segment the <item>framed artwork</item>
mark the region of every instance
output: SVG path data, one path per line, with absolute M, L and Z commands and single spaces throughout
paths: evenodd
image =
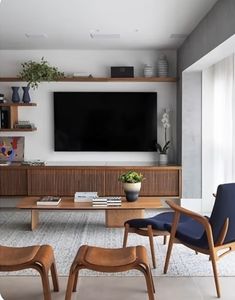
M 10 136 L 12 137 L 0 137 L 0 161 L 19 162 L 23 161 L 24 159 L 24 137 L 14 137 Z

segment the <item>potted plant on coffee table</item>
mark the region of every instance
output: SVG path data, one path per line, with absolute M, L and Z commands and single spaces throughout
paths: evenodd
M 142 174 L 132 170 L 130 170 L 124 173 L 119 176 L 118 180 L 123 183 L 123 187 L 126 197 L 127 201 L 132 202 L 137 200 L 138 198 L 141 187 L 141 183 L 144 179 L 143 175 Z

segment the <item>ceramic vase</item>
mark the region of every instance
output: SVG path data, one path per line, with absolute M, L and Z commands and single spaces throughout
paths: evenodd
M 168 163 L 168 155 L 166 154 L 161 154 L 160 152 L 159 159 L 159 164 L 162 165 L 167 165 Z
M 167 77 L 168 75 L 168 63 L 167 59 L 165 55 L 161 55 L 158 61 L 158 76 L 161 77 Z
M 153 77 L 154 75 L 153 67 L 149 65 L 145 65 L 144 68 L 144 77 L 148 78 L 149 77 Z
M 29 93 L 29 88 L 31 87 L 28 86 L 24 86 L 26 87 L 22 87 L 23 91 L 23 96 L 22 101 L 25 103 L 29 103 L 31 101 Z
M 20 97 L 18 91 L 19 91 L 19 87 L 14 86 L 12 87 L 11 87 L 13 92 L 12 95 L 12 99 L 11 99 L 13 103 L 19 103 L 20 101 Z
M 127 201 L 132 202 L 136 201 L 138 198 L 141 187 L 141 182 L 137 182 L 139 183 L 123 183 L 123 186 Z

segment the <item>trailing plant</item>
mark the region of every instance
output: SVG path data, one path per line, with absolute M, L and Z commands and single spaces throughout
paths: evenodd
M 120 181 L 123 183 L 135 183 L 142 182 L 143 179 L 144 181 L 144 178 L 142 174 L 140 173 L 138 173 L 134 171 L 131 170 L 127 172 L 120 175 L 118 179 Z
M 42 57 L 40 62 L 39 63 L 31 60 L 27 62 L 22 63 L 22 70 L 19 74 L 19 77 L 23 80 L 27 82 L 28 82 L 28 86 L 32 87 L 34 89 L 38 88 L 39 83 L 42 81 L 55 81 L 59 79 L 64 77 L 64 73 L 59 71 L 58 72 L 58 68 L 48 65 L 50 64 Z

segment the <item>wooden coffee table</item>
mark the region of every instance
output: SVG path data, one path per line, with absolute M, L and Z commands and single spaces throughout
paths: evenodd
M 163 208 L 164 204 L 162 200 L 156 197 L 139 197 L 137 201 L 133 202 L 127 202 L 125 198 L 122 198 L 122 202 L 121 206 L 115 207 L 93 207 L 91 202 L 74 202 L 74 198 L 62 198 L 61 202 L 56 206 L 40 206 L 36 204 L 39 197 L 26 197 L 21 200 L 17 206 L 17 208 L 22 209 L 31 210 L 31 230 L 33 230 L 38 226 L 39 220 L 39 211 L 45 211 L 76 210 L 80 211 L 89 210 L 105 210 L 105 223 L 106 227 L 123 227 L 125 221 L 132 218 L 140 218 L 144 217 L 144 213 L 145 209 L 150 209 Z

